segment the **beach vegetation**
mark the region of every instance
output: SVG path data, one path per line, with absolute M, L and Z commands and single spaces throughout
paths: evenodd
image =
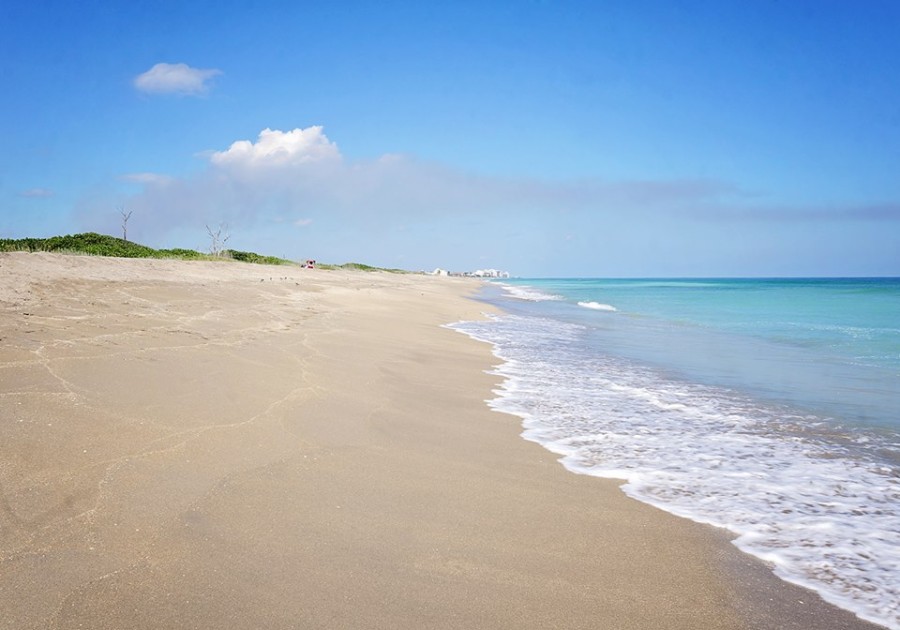
M 262 264 L 278 265 L 289 264 L 296 264 L 291 261 L 286 259 L 273 256 L 262 255 L 252 252 L 247 252 L 229 249 L 222 252 L 222 256 L 243 262 Z
M 199 260 L 210 259 L 209 255 L 194 250 L 179 248 L 172 248 L 168 249 L 160 249 L 155 252 L 162 258 L 169 258 L 187 260 Z
M 226 228 L 222 225 L 219 230 L 211 233 L 215 235 L 216 254 L 181 248 L 156 249 L 117 237 L 92 232 L 43 238 L 0 239 L 0 252 L 47 252 L 128 258 L 158 258 L 187 260 L 230 261 L 271 265 L 293 265 L 297 263 L 288 259 L 245 251 L 221 248 L 227 238 L 227 234 L 223 237 Z M 325 264 L 315 264 L 320 269 L 327 270 L 344 269 L 370 272 L 411 273 L 405 270 L 377 267 L 361 263 L 349 262 L 341 265 Z
M 386 268 L 371 266 L 366 264 L 353 262 L 349 262 L 336 266 L 327 266 L 331 268 L 336 268 L 361 271 L 372 272 L 403 273 L 410 273 L 409 271 L 393 268 Z M 320 265 L 321 268 L 327 268 L 324 266 Z
M 56 252 L 61 253 L 77 253 L 104 256 L 135 258 L 154 257 L 156 250 L 148 247 L 119 238 L 95 233 L 84 233 L 72 235 L 56 236 L 45 238 L 0 239 L 0 251 Z
M 375 267 L 361 263 L 351 262 L 340 265 L 340 268 L 344 269 L 366 271 L 378 271 Z
M 262 264 L 295 264 L 286 259 L 235 250 L 222 250 L 215 256 L 194 250 L 181 248 L 156 249 L 120 238 L 96 233 L 82 233 L 73 235 L 57 236 L 43 238 L 0 239 L 0 252 L 26 251 L 31 252 L 50 252 L 128 258 L 165 258 L 187 260 L 234 260 Z

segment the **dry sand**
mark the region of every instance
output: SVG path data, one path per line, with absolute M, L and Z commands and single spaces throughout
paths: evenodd
M 612 628 L 869 628 L 806 591 L 779 582 L 766 568 L 736 551 L 722 532 L 685 521 L 626 498 L 612 482 L 567 473 L 543 448 L 520 439 L 519 419 L 489 411 L 484 402 L 497 380 L 483 372 L 494 362 L 489 348 L 439 325 L 480 314 L 484 306 L 465 298 L 478 284 L 456 279 L 216 263 L 110 259 L 25 253 L 0 255 L 0 628 Z

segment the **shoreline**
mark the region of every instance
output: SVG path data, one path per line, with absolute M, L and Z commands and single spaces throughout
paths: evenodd
M 298 627 L 441 628 L 878 628 L 773 575 L 767 566 L 734 548 L 726 532 L 681 519 L 625 496 L 617 482 L 569 473 L 543 447 L 522 439 L 520 418 L 491 411 L 484 401 L 500 380 L 484 372 L 496 361 L 488 346 L 441 325 L 479 317 L 486 306 L 468 298 L 479 285 L 469 280 L 216 263 L 29 254 L 0 254 L 0 409 L 7 420 L 0 432 L 0 628 Z

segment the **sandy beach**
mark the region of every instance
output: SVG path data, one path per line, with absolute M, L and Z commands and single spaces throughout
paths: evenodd
M 480 287 L 475 280 L 228 263 L 164 261 L 17 253 L 0 255 L 0 629 L 105 628 L 635 628 L 874 628 L 806 591 L 779 581 L 764 565 L 736 551 L 726 533 L 675 517 L 626 497 L 614 482 L 568 473 L 544 448 L 521 439 L 519 419 L 489 410 L 485 403 L 497 383 L 490 348 L 441 325 L 481 316 L 486 307 L 470 298 Z

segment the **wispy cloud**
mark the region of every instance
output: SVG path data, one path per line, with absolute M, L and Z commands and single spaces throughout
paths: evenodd
M 319 125 L 287 131 L 264 129 L 255 140 L 236 140 L 227 149 L 205 153 L 208 168 L 187 178 L 173 178 L 147 173 L 129 174 L 124 179 L 144 185 L 142 192 L 126 202 L 164 231 L 222 220 L 233 224 L 284 221 L 303 227 L 327 217 L 365 229 L 402 225 L 436 217 L 441 220 L 484 217 L 561 216 L 578 212 L 618 214 L 678 210 L 714 204 L 741 194 L 733 184 L 713 180 L 633 181 L 606 181 L 599 178 L 567 181 L 486 176 L 390 153 L 371 160 L 348 161 Z
M 699 209 L 691 214 L 705 221 L 720 222 L 763 223 L 812 223 L 840 221 L 892 222 L 900 220 L 900 203 L 877 204 L 806 206 L 789 206 L 767 205 L 740 206 L 722 205 Z
M 858 219 L 894 221 L 900 221 L 900 202 L 893 204 L 870 205 L 844 208 L 842 210 L 847 218 Z
M 150 94 L 174 94 L 196 96 L 202 95 L 208 92 L 212 78 L 223 73 L 217 69 L 205 69 L 193 68 L 183 63 L 172 64 L 166 63 L 157 63 L 149 70 L 135 77 L 133 83 L 136 89 L 142 92 Z
M 30 188 L 19 193 L 19 197 L 32 198 L 45 198 L 54 196 L 54 191 L 44 188 Z
M 534 177 L 497 177 L 401 155 L 387 154 L 369 159 L 349 159 L 319 126 L 288 130 L 265 129 L 252 139 L 239 139 L 199 154 L 205 164 L 192 174 L 178 177 L 138 171 L 121 177 L 140 189 L 134 195 L 84 199 L 78 212 L 82 225 L 96 230 L 98 225 L 118 226 L 112 208 L 123 206 L 135 212 L 135 236 L 153 242 L 196 247 L 206 239 L 205 225 L 229 224 L 242 242 L 237 247 L 258 252 L 279 248 L 299 256 L 321 251 L 336 260 L 362 258 L 389 265 L 405 264 L 424 268 L 444 259 L 463 266 L 478 265 L 479 256 L 488 255 L 494 266 L 520 267 L 540 274 L 588 259 L 604 274 L 649 275 L 689 275 L 702 273 L 779 275 L 846 268 L 832 264 L 844 241 L 822 240 L 829 234 L 847 233 L 871 243 L 872 251 L 896 268 L 896 230 L 884 229 L 884 223 L 900 221 L 900 203 L 815 206 L 788 205 L 748 192 L 728 181 L 703 178 L 619 180 L 596 177 L 564 180 Z M 806 252 L 802 267 L 794 264 L 798 251 Z

